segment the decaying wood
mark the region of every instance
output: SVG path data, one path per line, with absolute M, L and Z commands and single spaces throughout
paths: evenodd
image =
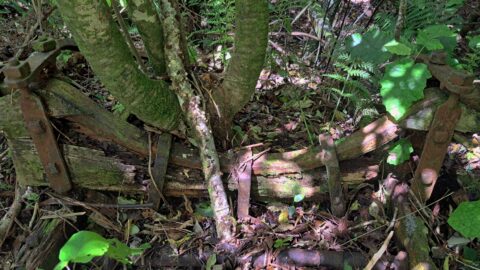
M 172 141 L 172 135 L 168 133 L 165 133 L 160 135 L 157 141 L 157 149 L 153 169 L 149 174 L 151 173 L 152 180 L 153 182 L 148 191 L 149 193 L 149 201 L 153 203 L 155 209 L 158 209 L 162 198 L 165 199 L 163 195 L 164 186 L 165 182 L 165 177 L 167 172 L 168 162 Z
M 15 189 L 15 194 L 13 202 L 10 207 L 9 209 L 0 221 L 0 248 L 2 247 L 4 242 L 8 236 L 11 229 L 13 225 L 15 218 L 17 217 L 20 212 L 22 208 L 22 198 L 21 189 L 18 185 Z
M 435 270 L 437 268 L 430 256 L 430 249 L 428 241 L 428 230 L 422 219 L 414 214 L 410 209 L 410 204 L 407 199 L 409 188 L 407 184 L 398 184 L 395 188 L 393 194 L 393 203 L 399 210 L 399 218 L 395 225 L 395 234 L 397 239 L 407 251 L 409 258 L 409 269 L 428 269 Z
M 286 200 L 291 201 L 294 196 L 298 194 L 303 194 L 306 200 L 310 200 L 323 201 L 328 199 L 328 191 L 327 176 L 325 168 L 318 168 L 316 169 L 298 173 L 270 176 L 258 176 L 252 177 L 251 190 L 251 198 L 257 201 L 263 201 Z M 346 186 L 353 187 L 358 185 L 368 179 L 374 178 L 378 172 L 378 159 L 373 159 L 363 158 L 348 161 L 340 162 L 342 182 Z M 181 197 L 185 195 L 189 197 L 205 197 L 208 195 L 205 183 L 193 180 L 181 175 L 176 175 L 167 181 L 165 189 L 166 196 Z M 228 183 L 229 190 L 237 190 L 238 185 L 232 177 Z
M 238 182 L 237 212 L 237 218 L 240 219 L 245 218 L 249 216 L 250 202 L 251 185 L 252 175 L 252 162 L 253 164 L 252 155 L 252 151 L 249 147 L 240 156 L 238 161 L 238 165 L 233 168 L 232 176 L 234 181 Z
M 60 218 L 53 219 L 47 219 L 39 220 L 31 232 L 25 240 L 15 257 L 15 264 L 26 268 L 23 269 L 53 269 L 58 260 L 59 250 L 66 240 L 65 236 L 69 234 L 73 229 L 65 225 L 64 221 Z
M 320 134 L 319 137 L 319 141 L 327 173 L 327 180 L 328 186 L 331 205 L 331 209 L 333 214 L 338 217 L 342 217 L 345 213 L 346 209 L 346 203 L 344 198 L 340 174 L 340 169 L 335 147 L 333 140 L 331 136 L 327 134 Z
M 144 192 L 146 188 L 134 182 L 135 170 L 135 166 L 123 164 L 121 160 L 111 157 L 106 157 L 103 152 L 91 149 L 69 145 L 63 145 L 63 151 L 72 181 L 75 186 L 85 188 L 102 190 L 119 191 L 133 193 Z M 47 186 L 48 184 L 44 175 L 43 168 L 37 155 L 36 150 L 30 138 L 17 138 L 13 140 L 7 139 L 10 148 L 12 152 L 13 160 L 16 169 L 17 181 L 23 186 L 29 185 L 34 186 Z
M 123 121 L 99 106 L 72 86 L 59 80 L 51 80 L 40 94 L 47 104 L 50 116 L 70 120 L 78 131 L 96 139 L 112 141 L 144 157 L 149 157 L 148 137 L 145 132 L 134 126 Z M 395 139 L 400 129 L 397 125 L 386 117 L 382 117 L 364 128 L 355 132 L 336 144 L 338 160 L 346 160 L 361 156 Z M 252 166 L 254 175 L 277 174 L 299 172 L 324 166 L 319 155 L 320 151 L 319 146 L 305 149 L 282 153 L 268 153 L 255 160 Z M 17 95 L 0 97 L 0 129 L 10 134 L 12 138 L 26 135 L 20 111 L 16 105 Z M 198 169 L 202 166 L 196 149 L 189 148 L 179 143 L 173 143 L 169 162 L 176 165 Z M 234 157 L 220 154 L 222 172 L 229 172 L 235 161 Z

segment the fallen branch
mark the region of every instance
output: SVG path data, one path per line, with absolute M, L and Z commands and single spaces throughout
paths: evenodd
M 15 189 L 15 195 L 14 199 L 10 208 L 0 221 L 0 249 L 8 236 L 11 229 L 13 225 L 15 219 L 18 215 L 19 214 L 22 207 L 21 200 L 22 199 L 21 188 L 17 185 Z

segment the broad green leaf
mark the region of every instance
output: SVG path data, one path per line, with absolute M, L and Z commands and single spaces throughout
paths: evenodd
M 387 159 L 387 163 L 396 166 L 401 164 L 408 160 L 410 158 L 410 154 L 414 151 L 412 145 L 409 140 L 405 139 L 400 139 L 397 143 L 392 146 L 389 151 L 389 155 Z
M 89 262 L 95 257 L 99 256 L 103 256 L 107 251 L 109 247 L 108 241 L 100 235 L 94 232 L 88 231 L 79 231 L 71 236 L 70 238 L 61 249 L 59 255 L 59 261 L 67 262 L 85 263 Z
M 468 38 L 469 42 L 468 44 L 471 49 L 476 50 L 480 50 L 480 35 L 475 35 L 477 36 L 469 37 Z
M 390 40 L 391 40 L 391 34 L 381 31 L 378 29 L 373 29 L 363 34 L 356 33 L 346 39 L 346 48 L 353 58 L 356 58 L 368 62 L 376 64 L 384 63 L 392 55 L 384 49 L 384 44 Z
M 411 55 L 411 48 L 406 45 L 399 42 L 395 40 L 391 40 L 391 41 L 385 44 L 384 46 L 387 51 L 393 54 L 405 56 Z
M 454 229 L 462 234 L 463 236 L 471 238 L 480 238 L 480 200 L 476 201 L 466 202 L 461 203 L 450 216 L 448 220 L 448 224 Z
M 382 97 L 382 101 L 389 113 L 397 120 L 401 119 L 412 104 L 424 97 L 423 92 L 427 79 L 432 77 L 425 64 L 417 63 L 407 57 L 396 61 L 388 65 L 381 81 L 380 80 L 381 88 L 380 93 Z
M 452 43 L 456 42 L 455 38 L 456 34 L 450 29 L 445 25 L 432 25 L 420 30 L 417 36 L 416 41 L 417 44 L 425 47 L 426 49 L 431 51 L 444 49 L 449 52 L 453 50 Z

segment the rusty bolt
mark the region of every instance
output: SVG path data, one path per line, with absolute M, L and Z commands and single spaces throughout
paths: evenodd
M 449 138 L 449 133 L 446 131 L 442 130 L 438 130 L 434 132 L 433 137 L 433 141 L 438 144 L 445 143 Z
M 431 185 L 436 179 L 437 178 L 437 174 L 435 170 L 427 168 L 426 168 L 422 170 L 421 175 L 421 179 L 423 184 L 427 186 Z
M 30 130 L 35 134 L 41 134 L 45 132 L 45 126 L 43 122 L 39 120 L 31 120 L 33 121 L 28 121 L 27 124 L 28 129 Z
M 16 59 L 11 59 L 13 60 L 10 60 L 8 65 L 4 67 L 4 71 L 5 77 L 9 80 L 16 80 L 21 79 L 27 77 L 30 73 L 30 67 L 27 61 L 20 62 Z
M 40 52 L 48 52 L 55 49 L 56 47 L 56 40 L 44 37 L 43 37 L 34 42 L 32 46 L 35 51 Z
M 47 173 L 51 175 L 55 175 L 59 174 L 59 171 L 57 165 L 55 163 L 49 162 L 51 163 L 48 163 L 46 167 Z

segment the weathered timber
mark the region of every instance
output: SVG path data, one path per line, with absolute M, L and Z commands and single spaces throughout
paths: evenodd
M 327 173 L 327 179 L 329 191 L 331 206 L 332 213 L 339 218 L 344 216 L 346 209 L 346 202 L 344 198 L 343 191 L 340 174 L 340 169 L 335 147 L 332 137 L 328 134 L 320 134 L 319 137 L 319 142 L 322 149 L 322 153 Z
M 303 194 L 306 200 L 317 200 L 322 201 L 328 199 L 328 193 L 327 174 L 325 168 L 318 168 L 313 170 L 296 173 L 273 176 L 260 176 L 252 177 L 251 188 L 251 198 L 261 201 L 265 201 L 286 200 L 291 201 L 294 196 L 298 194 Z M 342 183 L 346 186 L 353 187 L 367 180 L 375 177 L 378 173 L 379 168 L 378 164 L 379 160 L 371 158 L 360 158 L 358 159 L 340 162 Z M 165 196 L 181 197 L 185 195 L 189 197 L 207 197 L 207 187 L 203 181 L 195 181 L 182 174 L 169 178 L 165 187 Z M 238 183 L 231 179 L 226 183 L 231 191 L 238 189 Z
M 61 247 L 67 239 L 64 237 L 69 234 L 74 230 L 60 218 L 56 218 L 54 219 L 46 219 L 38 221 L 30 234 L 26 238 L 15 257 L 15 264 L 18 266 L 25 267 L 22 269 L 53 269 L 58 261 L 58 254 Z
M 57 118 L 63 118 L 69 120 L 78 131 L 91 137 L 103 140 L 111 141 L 125 147 L 130 150 L 143 156 L 148 156 L 148 138 L 145 132 L 121 119 L 107 111 L 94 102 L 70 84 L 60 80 L 52 79 L 48 83 L 40 93 L 46 101 L 50 115 Z
M 424 131 L 429 129 L 433 119 L 436 109 L 447 100 L 446 93 L 438 88 L 432 87 L 424 90 L 424 99 L 411 106 L 406 114 L 407 116 L 399 122 L 399 126 L 409 129 L 418 130 L 422 130 Z M 461 132 L 477 132 L 480 128 L 480 112 L 469 107 L 462 103 L 460 103 L 462 114 L 455 127 L 455 130 Z
M 120 160 L 112 157 L 106 157 L 101 151 L 69 145 L 63 145 L 63 152 L 67 166 L 69 169 L 73 184 L 78 187 L 82 187 L 92 189 L 131 192 L 144 192 L 144 187 L 134 183 L 135 170 L 135 166 L 123 164 Z M 16 138 L 15 140 L 7 139 L 13 157 L 13 161 L 16 169 L 17 181 L 23 186 L 27 185 L 36 186 L 48 186 L 43 169 L 34 146 L 30 138 Z
M 44 87 L 45 91 L 38 92 L 47 105 L 50 116 L 70 120 L 79 131 L 94 138 L 112 141 L 130 150 L 143 156 L 148 156 L 148 140 L 145 132 L 130 124 L 123 121 L 99 106 L 72 86 L 59 80 L 52 80 Z M 339 160 L 347 160 L 363 155 L 396 138 L 400 128 L 387 117 L 383 117 L 337 143 L 337 153 Z M 267 153 L 254 161 L 252 167 L 254 175 L 276 174 L 298 172 L 323 166 L 319 147 L 313 147 L 284 153 Z M 14 94 L 6 96 L 0 98 L 0 127 L 10 138 L 23 137 L 27 135 L 17 103 L 18 96 Z M 169 162 L 176 165 L 200 169 L 201 163 L 196 149 L 191 149 L 179 143 L 173 143 Z M 220 154 L 222 172 L 228 172 L 236 158 Z
M 148 141 L 145 132 L 132 125 L 127 123 L 113 115 L 99 106 L 72 86 L 59 80 L 51 80 L 43 94 L 52 117 L 65 118 L 73 122 L 80 132 L 84 133 L 94 138 L 112 141 L 130 150 L 143 156 L 149 156 Z M 346 160 L 358 157 L 372 151 L 396 138 L 400 128 L 385 116 L 374 122 L 339 142 L 336 147 L 339 160 Z M 319 146 L 285 153 L 268 153 L 255 160 L 252 166 L 254 175 L 290 173 L 308 170 L 323 166 L 320 155 Z M 173 143 L 169 163 L 185 167 L 201 169 L 201 164 L 197 150 L 189 148 L 179 143 Z M 235 158 L 224 154 L 220 154 L 222 172 L 229 172 L 231 167 L 235 162 Z

